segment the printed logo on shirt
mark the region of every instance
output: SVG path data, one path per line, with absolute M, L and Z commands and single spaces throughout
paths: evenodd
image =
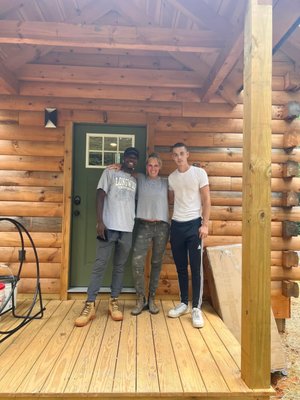
M 136 192 L 136 182 L 130 179 L 123 177 L 115 177 L 115 185 L 120 189 L 125 189 Z

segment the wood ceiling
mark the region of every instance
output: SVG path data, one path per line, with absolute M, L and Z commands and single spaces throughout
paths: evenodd
M 23 0 L 0 0 L 0 94 L 43 96 L 56 95 L 55 88 L 59 84 L 61 88 L 77 87 L 77 97 L 88 97 L 87 93 L 96 98 L 140 100 L 139 93 L 145 93 L 145 100 L 165 98 L 169 95 L 169 101 L 183 100 L 185 94 L 196 101 L 226 101 L 235 105 L 238 92 L 242 85 L 243 59 L 243 31 L 245 11 L 247 0 Z M 274 59 L 277 63 L 272 74 L 284 77 L 287 72 L 300 76 L 300 0 L 273 0 L 273 37 Z

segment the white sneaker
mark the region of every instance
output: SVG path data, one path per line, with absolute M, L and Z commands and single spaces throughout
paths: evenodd
M 168 313 L 168 317 L 175 318 L 180 317 L 180 316 L 189 312 L 189 307 L 185 303 L 181 303 L 177 305 L 174 308 L 170 309 Z
M 193 327 L 198 328 L 202 328 L 204 326 L 204 322 L 201 310 L 198 308 L 193 308 L 192 311 L 192 323 Z

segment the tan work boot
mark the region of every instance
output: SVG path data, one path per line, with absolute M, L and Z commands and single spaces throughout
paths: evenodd
M 118 299 L 116 298 L 111 298 L 109 302 L 109 305 L 108 310 L 110 314 L 112 319 L 115 321 L 119 321 L 123 320 L 123 315 L 121 311 L 119 310 Z
M 82 327 L 88 324 L 89 321 L 94 319 L 95 317 L 95 302 L 86 302 L 84 307 L 80 315 L 75 321 L 75 326 L 80 327 Z
M 144 296 L 142 295 L 138 295 L 137 300 L 137 302 L 135 308 L 132 309 L 131 314 L 137 316 L 135 315 L 139 315 L 146 307 L 147 309 L 147 304 Z
M 150 295 L 148 299 L 149 312 L 152 314 L 156 314 L 159 313 L 159 309 L 157 305 L 155 303 L 155 297 L 154 295 Z

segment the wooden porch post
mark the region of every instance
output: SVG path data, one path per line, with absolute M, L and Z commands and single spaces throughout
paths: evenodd
M 271 104 L 272 58 L 272 0 L 249 0 L 245 23 L 244 68 L 244 133 L 243 156 L 243 197 L 242 262 L 243 267 L 242 278 L 242 335 L 241 339 L 242 347 L 241 370 L 242 378 L 250 388 L 265 388 L 270 387 L 270 261 L 271 215 Z

